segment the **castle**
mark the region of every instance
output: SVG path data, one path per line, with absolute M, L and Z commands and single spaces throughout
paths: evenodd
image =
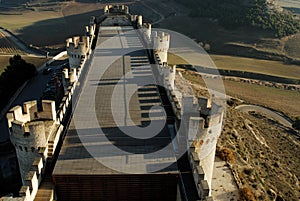
M 108 5 L 104 7 L 104 18 L 114 14 L 114 19 L 110 23 L 114 26 L 119 26 L 129 23 L 123 18 L 117 18 L 118 13 L 126 16 L 133 26 L 137 28 L 140 37 L 146 46 L 151 48 L 147 49 L 149 58 L 156 64 L 152 71 L 158 85 L 163 86 L 174 115 L 174 119 L 173 124 L 177 134 L 175 142 L 178 146 L 178 150 L 175 150 L 180 157 L 186 150 L 198 195 L 201 200 L 212 200 L 211 193 L 211 186 L 216 145 L 219 134 L 220 136 L 223 120 L 223 109 L 215 103 L 213 99 L 197 98 L 191 93 L 187 94 L 179 89 L 176 83 L 185 81 L 180 80 L 176 80 L 176 66 L 168 67 L 168 51 L 170 44 L 170 33 L 152 31 L 151 24 L 143 23 L 143 16 L 130 15 L 128 6 L 123 5 L 119 6 Z M 62 122 L 69 118 L 68 113 L 77 84 L 83 69 L 87 68 L 86 64 L 93 51 L 92 46 L 96 33 L 98 23 L 96 18 L 92 17 L 88 26 L 85 27 L 86 34 L 82 37 L 77 36 L 66 40 L 66 46 L 70 67 L 70 71 L 63 69 L 63 77 L 69 81 L 62 101 L 57 108 L 54 101 L 46 100 L 42 100 L 42 106 L 40 109 L 36 100 L 25 102 L 22 107 L 18 106 L 13 107 L 7 114 L 8 123 L 10 130 L 10 138 L 16 150 L 23 185 L 19 193 L 19 197 L 5 197 L 1 200 L 55 200 L 55 195 L 54 186 L 52 186 L 47 196 L 38 193 L 41 184 L 46 174 L 46 167 L 50 165 L 54 154 L 58 152 L 59 143 L 63 140 L 65 127 Z

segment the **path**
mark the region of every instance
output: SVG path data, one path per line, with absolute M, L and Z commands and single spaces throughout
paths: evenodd
M 240 105 L 235 108 L 243 112 L 250 112 L 252 111 L 262 113 L 266 115 L 268 117 L 273 119 L 277 121 L 281 124 L 287 127 L 293 128 L 292 127 L 292 121 L 290 120 L 282 114 L 278 112 L 273 111 L 264 107 L 255 105 Z
M 155 13 L 160 16 L 160 19 L 157 20 L 152 23 L 152 25 L 158 24 L 159 23 L 165 19 L 164 15 L 159 12 L 158 11 L 154 9 L 143 1 L 140 1 L 142 5 L 143 5 L 151 10 Z

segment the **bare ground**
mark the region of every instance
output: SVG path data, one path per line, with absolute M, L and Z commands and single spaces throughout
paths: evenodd
M 300 137 L 295 130 L 287 128 L 268 118 L 260 114 L 256 113 L 249 114 L 240 112 L 234 108 L 241 100 L 231 98 L 230 104 L 227 108 L 224 128 L 218 142 L 217 156 L 222 154 L 222 150 L 232 153 L 231 158 L 224 158 L 227 162 L 232 172 L 236 182 L 240 190 L 240 196 L 239 200 L 281 200 L 294 201 L 299 200 L 300 194 L 299 179 L 300 159 L 297 154 L 300 152 Z M 264 89 L 255 89 L 263 93 L 256 97 L 252 94 L 251 89 L 252 85 L 248 84 L 248 89 L 238 83 L 233 83 L 230 86 L 225 83 L 226 90 L 231 89 L 237 98 L 254 97 L 254 103 L 259 103 L 257 97 L 267 97 L 269 107 L 275 107 L 279 105 L 269 100 L 278 96 L 278 93 L 268 92 Z M 208 96 L 208 92 L 204 88 L 203 82 L 199 77 L 195 78 L 187 72 L 182 72 L 183 76 L 192 83 L 192 85 L 198 96 Z M 290 106 L 281 104 L 284 109 L 297 110 L 297 106 Z M 299 101 L 291 99 L 290 102 L 294 101 L 298 105 Z M 278 97 L 281 102 L 283 97 Z M 246 92 L 242 96 L 241 92 Z M 271 98 L 270 95 L 276 96 Z
M 238 185 L 240 189 L 245 188 L 249 189 L 253 193 L 256 200 L 285 200 L 294 201 L 299 200 L 299 183 L 300 175 L 298 170 L 300 169 L 300 159 L 298 156 L 300 149 L 299 138 L 294 137 L 295 131 L 289 129 L 281 126 L 274 122 L 260 115 L 252 115 L 243 113 L 231 108 L 227 108 L 227 115 L 223 131 L 218 143 L 219 146 L 229 148 L 234 154 L 235 162 L 230 165 Z

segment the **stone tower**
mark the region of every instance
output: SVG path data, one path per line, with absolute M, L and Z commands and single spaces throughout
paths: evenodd
M 162 64 L 166 64 L 167 63 L 167 59 L 168 51 L 170 43 L 170 36 L 168 33 L 162 32 L 158 32 L 154 31 L 152 34 L 152 38 L 153 50 L 155 50 Z
M 213 174 L 213 170 L 217 141 L 222 131 L 223 117 L 224 112 L 222 107 L 214 103 L 214 101 L 210 101 L 210 99 L 202 98 L 197 98 L 196 104 L 194 101 L 196 99 L 192 96 L 190 97 L 183 97 L 182 100 L 183 109 L 185 114 L 182 119 L 187 137 L 187 142 L 188 152 L 190 159 L 190 163 L 194 176 L 195 183 L 199 192 L 200 197 L 204 195 L 209 197 L 211 194 L 211 186 Z M 203 190 L 206 189 L 206 192 Z
M 12 143 L 15 147 L 17 155 L 23 185 L 25 185 L 26 176 L 31 169 L 33 163 L 36 157 L 40 157 L 44 150 L 48 148 L 48 142 L 52 133 L 55 129 L 56 120 L 55 101 L 42 100 L 43 111 L 38 111 L 37 106 L 37 101 L 24 102 L 23 107 L 19 106 L 16 106 L 7 113 L 7 117 L 9 126 L 10 134 L 10 138 Z
M 66 39 L 66 48 L 69 59 L 70 68 L 78 68 L 82 60 L 86 58 L 91 52 L 91 50 L 92 42 L 95 36 L 96 26 L 95 22 L 95 18 L 93 15 L 90 20 L 89 25 L 85 26 L 85 35 L 83 36 L 75 36 L 71 38 Z

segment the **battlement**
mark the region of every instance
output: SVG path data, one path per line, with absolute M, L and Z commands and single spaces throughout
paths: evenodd
M 169 47 L 170 39 L 170 34 L 163 32 L 159 32 L 155 31 L 152 33 L 153 49 L 156 50 L 158 52 L 164 51 L 168 51 Z
M 183 115 L 190 117 L 201 117 L 205 120 L 202 127 L 210 127 L 222 123 L 223 115 L 223 111 L 222 107 L 215 103 L 213 99 L 209 99 L 201 97 L 195 97 L 192 93 L 188 94 L 184 92 L 180 88 L 177 84 L 179 85 L 179 83 L 175 84 L 176 69 L 176 65 L 172 67 L 159 65 L 158 68 L 160 75 L 163 79 L 162 84 L 166 88 L 169 100 L 178 119 L 182 119 Z M 188 86 L 190 85 L 183 80 L 181 81 L 180 86 Z M 176 79 L 177 83 L 181 80 L 177 79 Z
M 216 145 L 218 137 L 221 133 L 223 120 L 224 111 L 222 107 L 217 104 L 213 96 L 209 99 L 200 97 L 195 97 L 192 89 L 190 93 L 186 93 L 189 84 L 183 79 L 176 78 L 176 66 L 170 67 L 161 63 L 157 51 L 155 54 L 155 59 L 158 64 L 154 71 L 156 74 L 158 83 L 165 87 L 167 95 L 172 107 L 173 111 L 176 116 L 176 126 L 180 125 L 180 128 L 175 127 L 178 133 L 180 129 L 180 135 L 183 135 L 184 143 L 188 151 L 191 169 L 192 169 L 195 182 L 199 196 L 202 200 L 211 199 L 211 186 Z M 192 146 L 193 150 L 189 150 Z
M 111 13 L 122 14 L 129 14 L 129 7 L 125 5 L 106 5 L 104 8 L 104 13 L 107 14 Z
M 8 196 L 2 197 L 3 201 L 8 201 L 12 200 L 19 201 L 24 201 L 35 200 L 39 186 L 42 180 L 43 175 L 45 171 L 46 165 L 44 158 L 43 159 L 42 154 L 41 152 L 41 156 L 37 156 L 34 160 L 31 167 L 30 171 L 28 172 L 24 181 L 24 185 L 21 188 L 18 195 L 15 197 Z M 52 199 L 48 199 L 51 200 L 54 198 L 54 188 L 52 188 Z
M 66 114 L 70 107 L 74 91 L 76 87 L 77 80 L 80 75 L 90 51 L 91 45 L 95 30 L 95 19 L 93 16 L 90 21 L 90 25 L 86 27 L 86 36 L 79 37 L 79 36 L 67 39 L 67 53 L 69 57 L 70 65 L 70 72 L 66 67 L 62 72 L 65 78 L 70 79 L 70 85 L 66 86 L 65 93 L 60 102 L 57 108 L 54 100 L 42 100 L 40 110 L 36 100 L 26 102 L 21 106 L 14 106 L 7 114 L 11 142 L 14 146 L 17 154 L 19 167 L 23 185 L 21 188 L 17 197 L 12 197 L 10 196 L 4 197 L 4 200 L 33 200 L 36 198 L 38 190 L 44 174 L 47 162 L 51 162 L 59 142 L 62 138 L 62 134 L 64 126 L 60 123 L 68 116 Z M 47 194 L 47 197 L 50 201 L 54 199 L 54 188 L 49 187 L 51 192 L 50 198 Z M 44 198 L 42 194 L 40 198 Z
M 151 38 L 152 43 L 152 47 L 155 52 L 158 56 L 159 58 L 162 63 L 163 64 L 167 63 L 168 59 L 167 58 L 167 53 L 169 49 L 170 41 L 170 34 L 163 32 L 158 32 L 154 31 L 153 33 L 152 31 L 152 40 Z
M 28 123 L 26 122 L 34 121 L 40 119 L 47 120 L 51 120 L 55 121 L 56 119 L 56 115 L 55 102 L 51 100 L 42 100 L 42 110 L 38 112 L 37 101 L 35 100 L 31 101 L 28 101 L 23 104 L 23 107 L 19 106 L 16 106 L 9 110 L 9 111 L 6 116 L 7 116 L 8 122 L 9 127 L 12 127 L 12 122 L 14 122 L 18 125 Z
M 200 160 L 196 151 L 195 146 L 192 145 L 190 148 L 189 152 L 190 164 L 192 170 L 194 181 L 195 182 L 198 193 L 199 196 L 201 200 L 206 200 L 209 198 L 210 194 L 210 188 L 207 180 L 206 179 L 205 171 L 204 170 L 200 164 Z
M 69 54 L 69 52 L 76 53 L 74 52 L 84 55 L 87 51 L 90 46 L 90 37 L 88 36 L 75 36 L 71 38 L 68 38 L 66 41 L 66 47 Z
M 95 22 L 95 18 L 93 15 L 90 20 L 90 21 L 89 25 L 85 26 L 85 35 L 83 36 L 75 36 L 71 38 L 66 39 L 66 47 L 67 53 L 69 60 L 70 68 L 79 68 L 79 67 L 84 59 L 85 60 L 89 54 L 90 56 L 92 43 L 95 36 L 96 26 Z M 72 79 L 75 76 L 71 76 Z M 71 70 L 71 74 L 73 73 Z M 75 80 L 77 79 L 73 79 L 73 81 Z

